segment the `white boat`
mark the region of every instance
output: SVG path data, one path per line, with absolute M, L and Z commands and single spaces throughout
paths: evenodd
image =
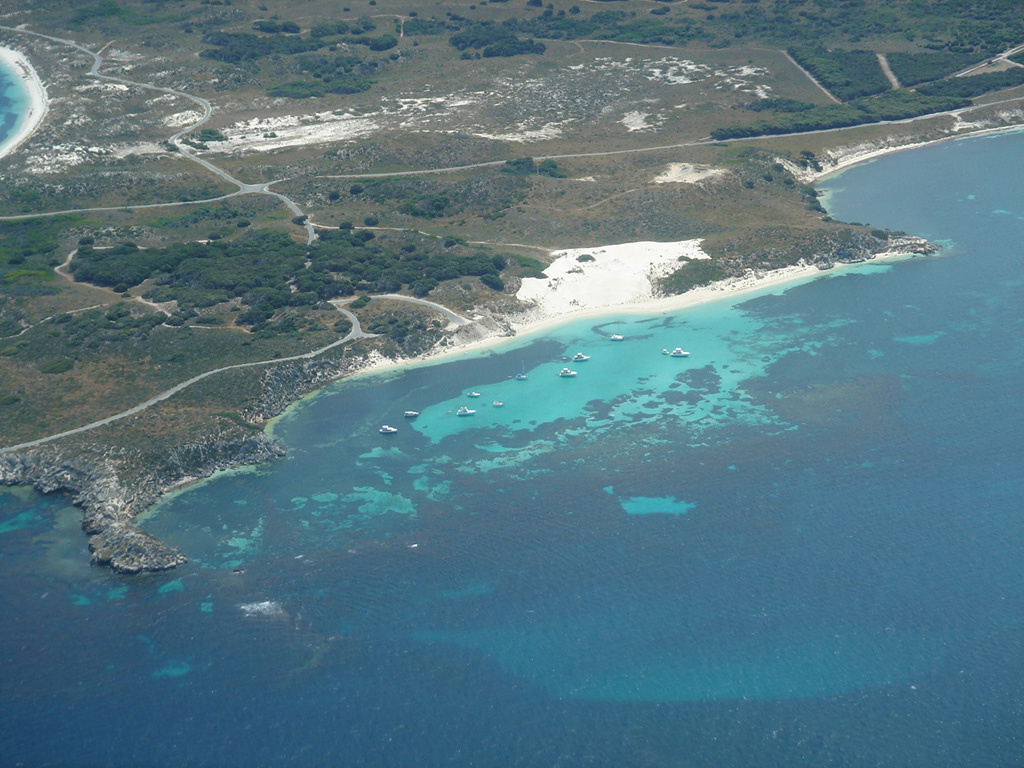
M 688 357 L 690 353 L 687 351 L 685 351 L 681 348 L 677 347 L 667 354 L 673 357 Z
M 404 411 L 404 418 L 414 418 L 418 416 L 420 412 L 411 410 Z
M 624 336 L 620 334 L 613 334 L 608 338 L 612 341 L 620 341 L 624 340 Z
M 529 377 L 524 373 L 518 373 L 513 377 L 517 380 L 525 380 Z
M 391 426 L 385 424 L 380 427 L 379 432 L 383 434 L 392 434 L 397 432 L 399 430 L 395 427 Z
M 473 398 L 477 398 L 481 396 L 481 393 L 474 391 L 472 391 L 467 394 L 467 396 Z
M 590 356 L 584 354 L 577 351 L 571 359 L 571 360 L 575 362 L 582 361 L 586 361 L 590 359 Z
M 476 411 L 465 406 L 460 406 L 456 412 L 456 415 L 461 417 L 475 415 Z
M 501 407 L 505 404 L 501 401 L 496 400 L 494 401 L 493 402 L 493 406 L 496 407 Z
M 558 374 L 558 376 L 563 377 L 575 377 L 578 373 L 564 366 Z

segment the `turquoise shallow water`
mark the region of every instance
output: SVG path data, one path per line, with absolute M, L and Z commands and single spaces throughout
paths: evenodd
M 87 566 L 84 540 L 66 500 L 14 490 L 0 495 L 2 741 L 5 754 L 28 765 L 327 765 L 1018 766 L 1022 749 L 1024 571 L 1023 388 L 1024 134 L 953 142 L 884 158 L 828 181 L 830 210 L 839 218 L 906 230 L 945 243 L 942 257 L 860 266 L 787 288 L 668 315 L 612 317 L 573 324 L 448 364 L 343 382 L 302 403 L 275 427 L 289 457 L 253 471 L 226 475 L 160 505 L 144 526 L 186 550 L 193 562 L 171 573 L 126 580 Z M 692 352 L 680 360 L 659 353 L 677 345 Z M 568 364 L 579 372 L 573 379 L 556 376 Z M 566 363 L 579 350 L 591 360 Z
M 0 63 L 0 151 L 2 149 L 21 123 L 29 105 L 28 95 L 16 73 Z

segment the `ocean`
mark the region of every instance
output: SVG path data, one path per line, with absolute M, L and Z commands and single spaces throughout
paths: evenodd
M 803 281 L 666 315 L 616 315 L 572 323 L 449 362 L 345 380 L 301 402 L 273 425 L 289 456 L 258 468 L 228 473 L 166 499 L 147 515 L 142 527 L 185 551 L 192 562 L 172 572 L 127 578 L 90 566 L 78 514 L 64 496 L 0 490 L 0 752 L 3 765 L 110 766 L 921 766 L 1020 766 L 1024 761 L 1024 250 L 1024 131 L 953 141 L 878 158 L 823 182 L 827 207 L 839 219 L 904 230 L 942 245 L 941 256 L 859 264 Z M 689 357 L 662 355 L 679 346 Z
M 13 137 L 29 105 L 29 96 L 16 72 L 0 59 L 0 152 L 11 137 Z

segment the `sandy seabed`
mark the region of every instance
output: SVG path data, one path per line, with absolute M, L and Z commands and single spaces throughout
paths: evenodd
M 29 111 L 21 120 L 13 135 L 9 136 L 0 146 L 0 158 L 9 154 L 30 137 L 43 120 L 48 108 L 48 99 L 46 89 L 35 70 L 22 52 L 13 49 L 0 47 L 0 64 L 16 73 L 29 95 Z

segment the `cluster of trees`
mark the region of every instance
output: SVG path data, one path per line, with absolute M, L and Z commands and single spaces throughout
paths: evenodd
M 292 292 L 289 281 L 304 267 L 305 249 L 282 233 L 259 230 L 230 241 L 181 243 L 161 248 L 140 249 L 134 243 L 126 242 L 109 249 L 96 249 L 88 245 L 80 247 L 71 267 L 75 279 L 124 291 L 154 277 L 158 284 L 145 295 L 156 301 L 177 300 L 182 307 L 202 307 L 237 298 L 250 307 L 264 304 L 267 296 L 278 306 L 315 303 L 322 298 Z
M 232 241 L 182 243 L 162 248 L 142 249 L 129 241 L 104 250 L 83 244 L 71 266 L 75 279 L 123 291 L 151 279 L 156 283 L 144 296 L 153 301 L 176 300 L 184 312 L 236 299 L 245 307 L 237 322 L 263 328 L 282 307 L 312 306 L 332 298 L 360 293 L 397 291 L 407 287 L 422 297 L 442 281 L 475 275 L 496 291 L 505 288 L 499 274 L 507 265 L 505 258 L 479 249 L 471 250 L 454 239 L 443 242 L 427 239 L 377 239 L 372 232 L 345 225 L 338 230 L 327 231 L 311 246 L 300 245 L 283 233 L 268 231 L 251 232 Z
M 482 52 L 483 58 L 504 57 L 510 57 L 530 54 L 543 55 L 547 47 L 542 43 L 537 42 L 532 39 L 522 40 L 514 37 L 510 37 L 494 43 L 483 48 Z
M 288 82 L 268 90 L 269 95 L 296 98 L 320 97 L 329 93 L 340 94 L 351 94 L 369 90 L 375 81 L 371 76 L 378 69 L 375 61 L 366 62 L 358 57 L 349 55 L 334 55 L 308 54 L 298 57 L 296 65 L 301 74 L 313 76 L 314 80 L 302 80 Z
M 328 94 L 353 94 L 369 90 L 375 81 L 372 76 L 378 68 L 377 61 L 366 61 L 350 54 L 324 55 L 315 53 L 326 47 L 333 52 L 337 47 L 330 38 L 348 34 L 346 44 L 366 46 L 370 51 L 381 52 L 397 47 L 399 40 L 389 33 L 374 37 L 364 34 L 376 28 L 370 18 L 361 18 L 358 22 L 331 21 L 315 24 L 307 37 L 301 37 L 298 25 L 293 22 L 255 21 L 252 27 L 263 34 L 215 32 L 206 35 L 203 42 L 216 47 L 202 51 L 202 57 L 233 64 L 251 63 L 270 56 L 296 56 L 295 70 L 314 79 L 298 79 L 268 87 L 268 96 L 299 99 L 324 96 Z
M 244 33 L 211 32 L 204 37 L 203 42 L 216 47 L 201 52 L 201 57 L 223 62 L 236 64 L 248 61 L 254 61 L 274 55 L 290 55 L 315 51 L 329 44 L 320 38 L 276 35 L 262 36 Z
M 886 58 L 894 74 L 903 87 L 912 87 L 922 83 L 940 79 L 967 66 L 978 59 L 974 55 L 942 51 L 940 52 L 908 53 L 895 52 L 887 54 Z
M 875 53 L 867 50 L 830 50 L 817 46 L 798 46 L 789 48 L 789 53 L 797 62 L 811 73 L 820 83 L 841 100 L 846 101 L 884 92 L 891 87 L 881 68 Z
M 543 54 L 547 47 L 531 39 L 524 40 L 519 38 L 505 25 L 498 25 L 493 22 L 471 23 L 462 31 L 449 38 L 449 43 L 458 50 L 465 51 L 469 48 L 482 49 L 483 57 L 508 57 L 526 54 Z
M 424 240 L 419 242 L 407 241 L 396 247 L 372 243 L 374 233 L 344 228 L 323 233 L 310 252 L 311 272 L 337 275 L 344 289 L 341 295 L 375 292 L 394 292 L 408 286 L 416 296 L 424 296 L 441 282 L 467 276 L 480 277 L 488 286 L 500 291 L 505 287 L 498 275 L 508 265 L 505 257 L 480 250 L 471 251 L 454 241 L 447 241 L 447 247 L 438 241 Z
M 904 119 L 969 106 L 971 101 L 958 97 L 934 96 L 903 90 L 891 91 L 874 98 L 858 100 L 852 104 L 869 118 L 866 122 Z
M 533 158 L 526 157 L 506 161 L 499 171 L 517 176 L 540 175 L 556 178 L 566 178 L 567 174 L 558 166 L 557 162 L 551 159 L 542 160 L 538 165 Z
M 717 141 L 755 136 L 796 133 L 853 126 L 886 120 L 900 120 L 967 106 L 972 102 L 962 98 L 926 95 L 904 90 L 894 91 L 890 90 L 880 96 L 856 100 L 848 104 L 822 106 L 808 105 L 800 110 L 786 103 L 785 110 L 773 117 L 750 124 L 730 126 L 714 129 L 710 136 Z
M 703 28 L 686 18 L 673 19 L 644 17 L 636 18 L 636 13 L 618 10 L 600 11 L 588 17 L 571 14 L 550 13 L 546 11 L 539 16 L 527 19 L 515 20 L 509 25 L 511 31 L 546 39 L 564 39 L 568 40 L 588 38 L 610 40 L 622 42 L 673 45 L 681 45 L 694 40 L 702 40 L 710 42 L 712 38 Z
M 322 36 L 259 36 L 247 33 L 213 32 L 205 36 L 204 43 L 217 47 L 202 51 L 200 55 L 205 58 L 235 64 L 247 61 L 254 61 L 274 55 L 291 55 L 314 52 L 332 44 Z M 398 45 L 398 39 L 389 33 L 376 37 L 361 35 L 345 40 L 350 44 L 363 45 L 373 51 L 386 51 Z
M 300 33 L 301 29 L 297 23 L 290 21 L 280 22 L 269 20 L 258 20 L 252 24 L 252 29 L 267 34 L 277 34 L 281 33 L 290 34 L 296 34 Z
M 97 343 L 115 343 L 130 339 L 142 339 L 148 336 L 152 329 L 162 324 L 164 317 L 157 313 L 148 311 L 142 312 L 140 307 L 133 311 L 122 302 L 105 311 L 101 310 L 87 311 L 76 315 L 68 314 L 57 315 L 51 322 L 60 328 L 61 344 L 70 349 L 87 345 L 93 346 Z
M 456 31 L 460 28 L 455 25 L 451 25 L 445 21 L 437 19 L 425 19 L 416 17 L 405 21 L 403 28 L 405 36 L 429 36 L 442 34 L 446 31 Z
M 154 228 L 164 228 L 185 227 L 208 221 L 215 222 L 233 223 L 237 226 L 244 221 L 248 221 L 242 211 L 234 208 L 227 204 L 223 204 L 215 206 L 200 206 L 189 209 L 187 213 L 173 216 L 148 219 L 144 221 L 145 225 Z
M 681 294 L 693 288 L 713 283 L 726 277 L 726 271 L 713 259 L 694 259 L 686 262 L 675 271 L 664 278 L 659 286 L 664 293 L 671 295 Z
M 348 34 L 361 35 L 375 30 L 376 26 L 370 17 L 362 16 L 356 22 L 350 23 L 343 21 L 331 21 L 319 22 L 313 25 L 310 31 L 310 36 L 314 38 L 321 38 Z M 302 30 L 297 22 L 289 21 L 279 22 L 275 20 L 258 20 L 251 25 L 254 30 L 268 34 L 299 34 Z
M 60 233 L 74 222 L 72 217 L 62 216 L 16 221 L 8 221 L 0 222 L 0 276 L 7 268 L 23 265 L 30 259 L 44 265 L 56 251 L 60 242 Z
M 1014 68 L 1000 71 L 958 78 L 951 78 L 919 87 L 916 92 L 927 96 L 959 98 L 970 99 L 992 91 L 1018 86 L 1024 83 L 1024 68 Z
M 400 213 L 412 216 L 428 218 L 438 218 L 449 214 L 450 201 L 447 196 L 442 194 L 428 194 L 404 201 L 396 208 Z
M 494 173 L 446 182 L 436 177 L 413 177 L 386 179 L 368 179 L 349 188 L 350 194 L 359 195 L 381 206 L 407 215 L 427 218 L 454 217 L 468 210 L 480 215 L 489 215 L 522 201 L 530 184 L 526 174 Z
M 72 24 L 81 24 L 97 18 L 108 18 L 115 17 L 126 23 L 139 26 L 156 24 L 181 20 L 182 15 L 156 13 L 154 9 L 148 9 L 144 12 L 139 10 L 122 6 L 114 0 L 102 0 L 80 7 L 75 11 L 70 20 Z

